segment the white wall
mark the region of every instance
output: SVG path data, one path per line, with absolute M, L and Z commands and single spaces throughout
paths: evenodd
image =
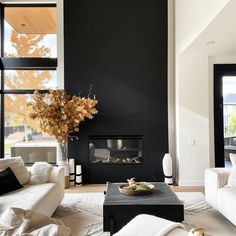
M 176 144 L 175 135 L 175 95 L 174 97 L 175 91 L 175 37 L 174 32 L 175 28 L 175 21 L 174 14 L 175 10 L 174 5 L 174 0 L 168 0 L 168 132 L 169 152 L 173 159 L 173 170 L 175 171 Z M 175 173 L 173 173 L 173 176 L 175 176 Z
M 186 186 L 201 186 L 204 184 L 203 180 L 205 168 L 214 167 L 214 102 L 213 91 L 214 81 L 213 68 L 214 64 L 227 64 L 236 63 L 236 55 L 208 56 L 207 51 L 203 52 L 197 52 L 185 53 L 180 58 L 180 64 L 179 73 L 180 71 L 179 91 L 183 91 L 179 95 L 179 129 L 180 131 L 178 136 L 179 144 L 179 152 L 180 156 L 179 161 L 179 185 Z
M 175 64 L 176 68 L 175 72 L 176 114 L 176 146 L 178 173 L 177 177 L 179 185 L 186 186 L 200 186 L 204 184 L 204 169 L 214 166 L 214 128 L 213 105 L 213 63 L 236 63 L 235 56 L 227 56 L 231 50 L 234 55 L 234 50 L 224 47 L 231 44 L 220 43 L 228 39 L 232 38 L 232 31 L 225 32 L 226 36 L 224 40 L 219 40 L 219 35 L 214 34 L 214 30 L 219 26 L 219 20 L 228 19 L 227 14 L 229 10 L 233 5 L 233 1 L 219 0 L 176 0 L 175 3 L 176 8 L 175 15 L 176 46 L 175 50 L 176 58 Z M 213 39 L 217 41 L 216 46 L 206 45 L 206 42 Z M 225 23 L 225 27 L 228 28 L 229 24 Z M 209 30 L 204 33 L 205 28 Z M 222 16 L 221 12 L 226 12 Z M 215 25 L 210 23 L 215 21 Z M 218 17 L 218 21 L 214 20 Z M 221 27 L 224 32 L 224 27 Z
M 62 89 L 64 88 L 64 0 L 56 0 L 57 4 L 57 54 L 58 62 L 57 73 L 58 87 Z
M 179 185 L 203 186 L 204 169 L 210 166 L 209 149 L 209 97 L 208 93 L 209 89 L 208 74 L 209 69 L 208 64 L 208 56 L 200 52 L 195 53 L 187 54 L 182 55 L 180 59 L 179 76 L 181 78 L 178 85 L 179 89 L 179 104 L 178 119 L 179 121 L 178 126 L 179 132 L 177 137 L 179 141 L 178 151 L 179 155 Z

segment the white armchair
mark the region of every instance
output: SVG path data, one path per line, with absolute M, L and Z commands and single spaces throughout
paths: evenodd
M 225 168 L 211 168 L 205 170 L 205 196 L 206 200 L 211 206 L 217 210 L 236 226 L 236 217 L 235 213 L 236 211 L 236 189 L 230 188 L 226 186 L 228 182 L 228 179 L 231 169 Z

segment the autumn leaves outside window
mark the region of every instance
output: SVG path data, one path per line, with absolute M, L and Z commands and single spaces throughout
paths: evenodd
M 39 122 L 29 118 L 29 113 L 26 105 L 31 101 L 32 95 L 35 89 L 41 90 L 57 88 L 56 63 L 54 68 L 49 69 L 45 63 L 38 68 L 31 68 L 27 69 L 27 64 L 24 68 L 10 69 L 1 68 L 1 74 L 2 78 L 1 91 L 4 108 L 4 117 L 2 114 L 2 121 L 4 125 L 1 136 L 4 136 L 4 155 L 10 157 L 12 148 L 24 142 L 42 142 L 45 140 L 54 142 L 52 137 L 43 132 L 40 128 Z M 57 52 L 56 17 L 56 5 L 51 5 L 31 6 L 27 5 L 17 6 L 3 6 L 3 16 L 2 23 L 4 35 L 1 36 L 3 41 L 3 48 L 1 57 L 9 58 L 13 60 L 16 58 L 32 58 L 33 61 L 39 58 L 57 58 Z

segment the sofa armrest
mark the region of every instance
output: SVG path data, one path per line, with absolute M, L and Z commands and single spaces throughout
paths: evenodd
M 60 193 L 60 199 L 62 200 L 64 196 L 65 183 L 64 168 L 62 167 L 52 167 L 50 175 L 48 181 L 50 183 L 55 183 L 59 185 Z
M 53 166 L 51 170 L 51 171 L 48 181 L 50 183 L 56 183 L 62 185 L 64 185 L 64 168 L 60 167 L 57 167 Z
M 231 170 L 227 168 L 210 168 L 205 170 L 205 196 L 206 200 L 210 205 L 216 209 L 217 209 L 217 193 L 218 189 L 223 187 L 227 184 L 229 175 Z

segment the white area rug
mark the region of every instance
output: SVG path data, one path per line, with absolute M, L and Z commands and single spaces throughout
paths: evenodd
M 103 193 L 83 193 L 79 194 L 75 193 L 65 194 L 62 204 L 58 208 L 52 217 L 62 220 L 64 224 L 72 229 L 72 236 L 107 236 L 111 234 L 107 233 L 103 233 L 103 229 L 102 206 L 104 198 Z M 226 219 L 219 213 L 213 209 L 206 203 L 204 199 L 204 195 L 200 193 L 184 193 L 176 193 L 180 200 L 184 201 L 185 211 L 185 220 L 184 224 L 188 230 L 194 227 L 204 227 L 206 230 L 206 236 L 236 236 L 236 227 L 234 226 Z

